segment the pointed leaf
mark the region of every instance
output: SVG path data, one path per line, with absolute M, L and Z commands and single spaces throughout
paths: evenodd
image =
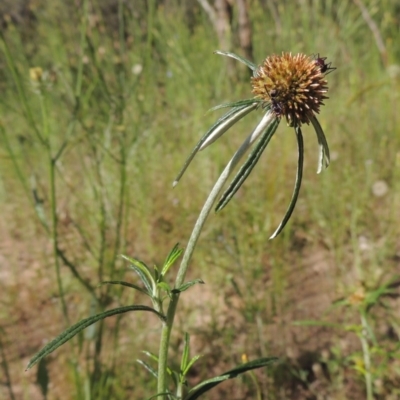
M 203 144 L 210 135 L 214 133 L 214 131 L 218 129 L 221 134 L 225 132 L 229 129 L 231 125 L 237 121 L 237 114 L 249 106 L 239 106 L 241 107 L 236 107 L 230 110 L 218 119 L 204 135 L 196 145 L 187 159 L 184 164 L 181 170 L 173 182 L 173 186 L 175 187 L 181 178 L 195 156 Z M 247 111 L 250 112 L 251 110 Z M 244 117 L 244 115 L 241 116 Z
M 157 379 L 158 379 L 158 374 L 156 370 L 151 367 L 151 366 L 144 361 L 139 359 L 135 360 L 140 364 L 152 375 Z
M 187 365 L 185 369 L 182 373 L 183 376 L 186 376 L 192 366 L 196 361 L 202 357 L 204 356 L 202 355 L 197 355 L 193 357 L 192 358 Z
M 255 98 L 251 98 L 249 99 L 241 100 L 233 102 L 225 103 L 223 103 L 214 107 L 213 107 L 207 111 L 213 111 L 218 110 L 224 108 L 233 108 L 247 106 L 253 105 L 256 107 L 260 105 L 263 101 L 263 100 Z
M 253 150 L 248 157 L 246 161 L 242 166 L 234 178 L 227 189 L 223 194 L 217 204 L 215 211 L 217 212 L 223 209 L 229 202 L 247 178 L 256 164 L 259 160 L 270 140 L 276 131 L 279 124 L 279 120 L 277 118 L 272 124 L 268 125 L 256 146 Z
M 175 294 L 178 293 L 180 293 L 187 290 L 188 289 L 192 286 L 196 284 L 203 284 L 205 283 L 202 279 L 198 278 L 191 281 L 187 282 L 183 284 L 178 288 L 173 289 L 171 292 Z
M 224 381 L 234 378 L 243 373 L 248 371 L 270 365 L 271 364 L 278 360 L 278 359 L 274 357 L 268 358 L 263 358 L 252 361 L 241 365 L 221 375 L 208 380 L 202 382 L 190 390 L 188 394 L 184 398 L 184 400 L 194 400 L 198 398 L 203 394 L 219 384 Z
M 27 370 L 29 369 L 37 363 L 44 357 L 51 353 L 69 340 L 84 329 L 100 320 L 107 318 L 107 317 L 131 311 L 147 311 L 152 312 L 158 315 L 162 320 L 166 318 L 154 309 L 150 307 L 143 305 L 132 305 L 128 306 L 121 307 L 107 311 L 101 313 L 82 320 L 76 324 L 67 329 L 41 349 L 30 361 L 26 369 Z
M 276 230 L 269 239 L 271 240 L 278 236 L 285 226 L 290 218 L 293 211 L 295 207 L 298 197 L 301 185 L 303 169 L 304 154 L 304 150 L 302 133 L 300 127 L 295 128 L 298 145 L 298 163 L 295 183 L 294 190 L 289 206 L 280 224 Z
M 178 248 L 179 244 L 179 243 L 177 243 L 168 255 L 164 263 L 162 270 L 162 276 L 165 276 L 169 269 L 179 257 L 182 254 L 183 250 Z
M 179 380 L 179 378 L 178 374 L 174 371 L 172 371 L 168 366 L 166 369 L 167 373 L 171 376 L 173 380 L 175 385 L 177 385 Z M 142 351 L 142 353 L 146 355 L 153 360 L 158 364 L 158 360 L 159 360 L 158 356 L 148 351 Z
M 145 263 L 140 260 L 123 255 L 120 256 L 132 264 L 131 267 L 135 267 L 139 270 L 148 278 L 148 282 L 152 282 L 154 287 L 154 280 L 150 269 Z
M 190 349 L 190 335 L 186 332 L 185 331 L 184 338 L 184 344 L 182 357 L 181 362 L 180 370 L 183 377 L 185 376 L 182 372 L 186 369 L 188 360 L 189 359 Z
M 158 356 L 153 353 L 152 353 L 148 351 L 142 351 L 142 353 L 146 355 L 157 363 L 158 363 Z
M 330 156 L 329 147 L 325 136 L 323 130 L 316 117 L 314 116 L 310 119 L 314 127 L 317 137 L 319 145 L 319 160 L 317 172 L 318 173 L 322 172 L 323 168 L 327 168 L 329 166 L 330 162 Z
M 241 62 L 247 66 L 249 68 L 254 71 L 256 70 L 257 66 L 252 62 L 240 56 L 230 52 L 226 52 L 217 50 L 213 53 L 217 54 L 233 58 Z
M 171 289 L 169 285 L 167 284 L 169 283 L 163 282 L 158 282 L 157 284 L 157 288 L 158 287 L 166 291 L 168 294 L 171 293 Z
M 147 295 L 151 296 L 152 295 L 142 288 L 134 284 L 128 282 L 122 281 L 112 280 L 114 281 L 105 281 L 101 282 L 98 286 L 100 286 L 106 284 L 110 284 L 121 285 L 129 287 L 137 290 Z
M 157 363 L 159 359 L 157 355 L 148 351 L 142 351 L 142 353 L 146 355 Z M 168 366 L 167 369 L 167 373 L 172 376 L 173 372 Z
M 134 270 L 139 277 L 142 282 L 146 288 L 148 293 L 152 296 L 153 294 L 155 284 L 153 278 L 151 278 L 151 281 L 149 281 L 146 275 L 147 274 L 144 274 L 142 270 L 135 265 L 132 264 L 128 267 Z M 154 283 L 154 287 L 153 285 Z
M 155 398 L 161 397 L 168 396 L 169 399 L 175 399 L 177 400 L 177 397 L 175 396 L 170 392 L 162 392 L 164 393 L 159 393 L 155 395 L 154 395 L 147 399 L 148 400 L 157 399 Z
M 222 123 L 211 133 L 208 136 L 203 142 L 199 148 L 199 152 L 203 150 L 211 144 L 213 143 L 219 138 L 241 119 L 256 108 L 257 106 L 254 102 L 248 106 L 243 108 L 232 116 L 231 118 L 226 120 Z

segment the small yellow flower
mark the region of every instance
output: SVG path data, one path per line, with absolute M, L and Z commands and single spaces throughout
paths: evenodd
M 29 69 L 29 74 L 31 81 L 35 82 L 39 82 L 42 80 L 43 72 L 42 68 L 40 67 L 34 67 Z
M 323 105 L 323 100 L 329 98 L 325 95 L 328 90 L 327 82 L 325 79 L 325 73 L 331 68 L 326 64 L 324 59 L 319 57 L 316 58 L 302 54 L 293 55 L 290 53 L 282 53 L 282 55 L 271 55 L 258 67 L 252 79 L 253 93 L 258 98 L 263 101 L 262 106 L 270 105 L 272 112 L 278 117 L 285 116 L 290 126 L 299 126 L 303 123 L 309 124 L 312 117 L 319 112 L 320 106 Z

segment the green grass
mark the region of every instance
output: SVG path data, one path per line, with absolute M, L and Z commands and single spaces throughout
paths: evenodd
M 32 28 L 9 25 L 3 34 L 12 58 L 0 58 L 0 199 L 3 211 L 1 253 L 15 285 L 0 283 L 5 294 L 0 325 L 5 329 L 3 345 L 12 383 L 26 385 L 24 398 L 28 398 L 35 371 L 23 376 L 14 346 L 6 344 L 13 340 L 7 317 L 25 312 L 47 327 L 36 346 L 65 327 L 67 317 L 71 324 L 90 314 L 90 303 L 95 296 L 99 310 L 144 299 L 125 290 L 96 286 L 102 279 L 136 279 L 117 256 L 124 253 L 159 265 L 175 242 L 185 245 L 200 208 L 219 173 L 259 116 L 249 116 L 216 144 L 198 155 L 178 186 L 172 190 L 172 182 L 192 147 L 218 116 L 218 112 L 205 113 L 211 107 L 222 102 L 251 97 L 247 72 L 239 66 L 235 80 L 227 77 L 224 58 L 212 54 L 219 44 L 206 16 L 199 12 L 192 33 L 185 23 L 183 9 L 173 2 L 164 8 L 120 8 L 120 13 L 100 14 L 101 2 L 88 4 L 89 21 L 85 22 L 85 9 L 70 7 L 61 2 L 50 2 L 34 9 L 37 20 Z M 294 318 L 330 320 L 338 317 L 330 313 L 309 317 L 306 309 L 296 313 L 296 304 L 309 297 L 296 279 L 312 279 L 317 303 L 326 278 L 306 263 L 309 256 L 320 252 L 329 263 L 330 300 L 350 296 L 361 282 L 373 289 L 398 274 L 400 187 L 399 77 L 391 78 L 360 11 L 352 2 L 278 2 L 279 22 L 256 1 L 250 2 L 255 60 L 260 63 L 268 54 L 284 51 L 318 53 L 328 57 L 338 69 L 328 76 L 330 93 L 319 117 L 334 156 L 330 168 L 317 176 L 317 144 L 312 129 L 304 128 L 306 165 L 300 198 L 292 218 L 282 235 L 271 243 L 267 240 L 283 216 L 293 186 L 296 164 L 296 142 L 292 130 L 281 124 L 257 168 L 229 206 L 207 222 L 189 271 L 189 279 L 201 277 L 208 285 L 185 292 L 172 341 L 174 354 L 181 354 L 181 328 L 191 333 L 196 351 L 205 355 L 193 372 L 193 382 L 233 367 L 244 352 L 251 358 L 274 355 L 291 362 L 291 371 L 285 364 L 270 376 L 256 373 L 262 390 L 270 399 L 291 398 L 290 386 L 296 394 L 296 376 L 307 376 L 301 386 L 312 393 L 309 364 L 289 359 L 294 346 L 296 354 L 314 348 L 314 363 L 328 366 L 330 379 L 323 389 L 336 399 L 348 396 L 345 382 L 353 382 L 364 397 L 363 376 L 352 369 L 361 346 L 347 338 L 348 348 L 340 349 L 342 330 L 328 329 L 331 345 L 325 360 L 315 341 L 296 345 L 292 335 Z M 64 391 L 75 393 L 71 398 L 144 398 L 155 392 L 155 382 L 136 362 L 141 350 L 157 352 L 158 330 L 157 321 L 140 315 L 105 322 L 102 333 L 79 337 L 73 345 L 57 351 L 49 364 L 52 399 Z M 387 47 L 388 65 L 400 65 L 398 11 L 390 0 L 367 3 Z M 381 350 L 371 354 L 377 364 L 385 352 L 398 349 L 400 330 L 394 300 L 387 300 L 387 309 L 371 313 L 370 320 Z M 376 394 L 394 398 L 399 365 L 391 359 L 373 371 Z M 238 398 L 256 398 L 256 388 L 251 377 L 221 387 L 221 398 L 236 391 Z M 41 67 L 47 75 L 39 94 L 28 78 L 31 67 Z M 340 323 L 359 323 L 357 310 L 343 308 Z M 383 179 L 390 189 L 383 198 L 372 195 L 372 186 Z M 51 318 L 32 311 L 54 295 L 57 300 L 45 309 Z M 55 240 L 71 264 L 66 266 L 54 250 Z M 17 299 L 20 291 L 29 294 L 29 305 Z M 131 72 L 137 63 L 144 68 L 138 76 Z M 368 250 L 360 250 L 360 240 L 367 240 Z M 19 344 L 23 349 L 30 341 L 28 334 Z M 64 321 L 60 293 L 65 292 Z M 391 338 L 385 334 L 384 326 L 394 332 Z M 28 348 L 28 358 L 39 348 Z M 57 164 L 50 163 L 61 149 Z M 301 336 L 312 328 L 302 326 Z M 28 324 L 19 317 L 14 324 Z M 52 233 L 57 225 L 58 238 Z M 87 36 L 82 35 L 87 22 Z

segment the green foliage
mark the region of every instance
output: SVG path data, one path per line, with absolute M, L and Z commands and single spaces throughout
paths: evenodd
M 265 358 L 252 361 L 245 363 L 226 372 L 220 375 L 202 382 L 197 385 L 189 391 L 188 395 L 184 397 L 184 400 L 194 400 L 196 399 L 222 382 L 230 379 L 235 378 L 239 375 L 245 372 L 270 365 L 277 361 L 277 358 L 270 357 L 272 358 Z
M 41 349 L 29 362 L 26 369 L 27 370 L 33 367 L 34 365 L 68 341 L 84 329 L 93 324 L 108 317 L 132 311 L 148 311 L 157 314 L 162 319 L 165 317 L 152 308 L 144 305 L 132 305 L 130 306 L 118 307 L 118 308 L 110 310 L 82 320 L 67 329 Z
M 249 103 L 229 104 L 229 100 L 251 97 L 246 65 L 228 78 L 223 59 L 212 54 L 218 47 L 216 34 L 198 4 L 191 24 L 180 2 L 163 2 L 169 6 L 158 7 L 156 2 L 116 2 L 115 12 L 99 1 L 85 1 L 80 7 L 68 2 L 54 1 L 31 5 L 36 20 L 16 26 L 12 17 L 2 31 L 0 66 L 0 197 L 3 211 L 2 226 L 2 255 L 16 284 L 1 283 L 5 332 L 1 344 L 4 375 L 12 398 L 12 385 L 23 381 L 6 362 L 18 358 L 7 349 L 15 340 L 9 326 L 24 323 L 17 316 L 30 314 L 26 306 L 45 304 L 43 328 L 59 324 L 60 311 L 48 299 L 59 299 L 65 325 L 87 315 L 97 316 L 158 293 L 163 304 L 203 280 L 207 282 L 202 300 L 212 313 L 206 322 L 187 292 L 188 304 L 177 323 L 181 331 L 196 331 L 196 343 L 210 343 L 211 350 L 197 363 L 235 364 L 234 356 L 219 351 L 220 341 L 261 358 L 271 350 L 282 353 L 291 346 L 278 339 L 291 336 L 291 311 L 307 294 L 292 287 L 302 268 L 309 268 L 317 304 L 323 278 L 333 282 L 330 295 L 336 298 L 348 295 L 348 287 L 362 281 L 369 288 L 365 299 L 367 343 L 373 364 L 371 370 L 376 397 L 398 394 L 398 343 L 399 321 L 395 306 L 396 287 L 379 283 L 398 272 L 397 261 L 399 229 L 398 218 L 400 184 L 398 91 L 399 38 L 397 5 L 391 0 L 364 2 L 384 40 L 386 54 L 376 47 L 374 34 L 354 2 L 316 1 L 250 2 L 254 54 L 255 66 L 268 54 L 285 51 L 326 54 L 339 69 L 329 76 L 331 94 L 317 127 L 313 122 L 319 144 L 318 171 L 330 157 L 320 127 L 326 132 L 331 148 L 331 168 L 318 178 L 306 162 L 314 159 L 313 141 L 307 142 L 309 128 L 304 127 L 305 157 L 304 185 L 297 210 L 280 239 L 266 244 L 266 238 L 285 211 L 285 198 L 290 196 L 292 172 L 296 166 L 294 137 L 279 127 L 260 162 L 246 164 L 255 171 L 224 213 L 212 219 L 197 247 L 191 275 L 177 288 L 166 275 L 178 255 L 173 249 L 170 263 L 161 263 L 175 241 L 186 242 L 199 207 L 226 161 L 260 117 L 249 116 L 196 159 L 181 185 L 172 191 L 171 183 L 200 134 L 228 122 L 235 122 L 236 108 L 221 116 L 214 126 L 215 115 L 205 112 L 214 104 L 245 108 Z M 112 331 L 99 319 L 91 338 L 78 334 L 72 340 L 72 351 L 58 351 L 54 366 L 63 377 L 61 390 L 78 398 L 146 398 L 156 392 L 155 383 L 157 357 L 146 364 L 154 371 L 152 377 L 133 363 L 136 353 L 145 346 L 156 352 L 149 338 L 137 334 L 128 321 L 116 316 Z M 346 398 L 346 381 L 363 388 L 363 384 L 348 378 L 349 365 L 366 374 L 362 348 L 346 353 L 345 349 L 338 350 L 339 329 L 331 330 L 331 357 L 322 359 L 330 372 L 330 398 Z M 315 324 L 346 328 L 352 334 L 362 335 L 362 323 L 352 320 L 359 310 L 348 306 L 344 297 L 340 322 L 323 316 Z M 304 263 L 310 252 L 322 250 L 331 267 L 328 274 Z M 139 281 L 128 279 L 120 254 L 138 254 L 148 261 L 148 265 L 133 257 L 131 263 Z M 274 398 L 282 390 L 268 377 L 261 388 Z M 384 181 L 388 192 L 380 197 L 373 194 L 374 183 Z M 41 67 L 42 80 L 31 80 L 28 69 Z M 387 338 L 377 327 L 383 320 L 395 338 Z M 177 365 L 178 341 L 173 336 L 170 352 Z M 192 369 L 197 378 L 205 378 L 202 368 Z M 304 385 L 309 384 L 310 371 L 304 367 Z M 218 299 L 217 306 L 210 302 L 208 288 Z M 360 238 L 367 238 L 368 250 L 361 249 Z M 120 357 L 128 345 L 133 357 Z M 28 334 L 18 345 L 31 342 L 32 331 Z M 273 334 L 277 325 L 288 335 Z M 226 307 L 230 318 L 220 321 Z M 287 376 L 286 383 L 291 387 L 293 376 Z M 48 397 L 55 386 L 50 380 Z

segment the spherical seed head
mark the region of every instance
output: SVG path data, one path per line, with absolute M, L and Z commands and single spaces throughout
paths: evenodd
M 272 112 L 278 117 L 285 116 L 290 126 L 299 126 L 303 123 L 310 124 L 310 119 L 314 114 L 319 113 L 320 106 L 324 104 L 323 100 L 328 98 L 326 95 L 328 88 L 324 72 L 322 72 L 321 67 L 314 58 L 301 54 L 293 55 L 290 53 L 282 53 L 282 55 L 271 55 L 259 66 L 252 78 L 253 93 L 259 98 L 263 100 L 263 106 L 269 105 Z

